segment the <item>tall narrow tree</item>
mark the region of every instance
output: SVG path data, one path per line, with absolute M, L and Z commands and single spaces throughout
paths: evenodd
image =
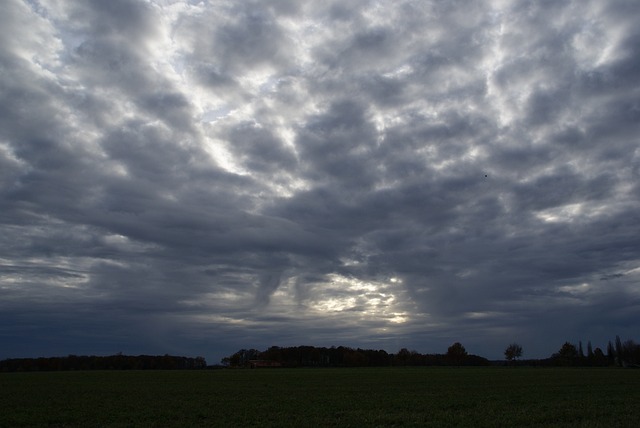
M 612 364 L 614 362 L 615 358 L 615 353 L 613 345 L 611 341 L 609 341 L 607 347 L 607 359 L 608 359 L 610 364 Z
M 615 345 L 615 349 L 616 359 L 617 365 L 622 366 L 623 364 L 623 350 L 622 343 L 620 338 L 617 334 L 616 336 Z

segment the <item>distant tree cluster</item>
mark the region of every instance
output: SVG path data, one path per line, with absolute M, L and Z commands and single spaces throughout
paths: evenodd
M 161 356 L 152 356 L 146 355 L 132 356 L 118 354 L 111 356 L 81 356 L 71 355 L 64 357 L 52 357 L 30 358 L 7 359 L 0 361 L 0 372 L 29 371 L 58 371 L 81 370 L 168 370 L 191 369 L 202 369 L 207 367 L 206 360 L 202 357 L 195 358 L 165 355 Z
M 585 355 L 581 341 L 577 346 L 569 342 L 565 342 L 557 353 L 554 353 L 549 360 L 553 365 L 568 366 L 608 366 L 631 367 L 640 367 L 640 344 L 636 344 L 633 340 L 622 341 L 619 336 L 616 335 L 615 344 L 609 340 L 606 355 L 603 350 L 597 347 L 594 350 L 590 342 L 587 343 L 587 352 Z
M 615 342 L 609 341 L 606 353 L 599 347 L 593 348 L 592 343 L 587 341 L 586 354 L 581 341 L 576 345 L 566 341 L 557 352 L 553 354 L 549 358 L 532 360 L 518 360 L 522 355 L 522 348 L 519 344 L 515 343 L 510 344 L 504 352 L 505 357 L 509 364 L 516 365 L 557 366 L 573 366 L 596 367 L 618 366 L 621 367 L 640 367 L 640 344 L 636 344 L 633 340 L 622 341 L 619 336 L 616 336 Z
M 403 348 L 395 354 L 380 350 L 353 348 L 341 346 L 328 348 L 309 346 L 285 347 L 273 346 L 264 351 L 259 351 L 255 349 L 242 349 L 232 355 L 222 359 L 222 364 L 232 368 L 273 366 L 288 367 L 373 367 L 396 366 L 428 366 L 462 365 L 469 366 L 489 365 L 489 361 L 482 357 L 468 354 L 463 346 L 459 343 L 454 343 L 448 350 L 446 354 L 423 354 Z M 267 365 L 256 362 L 268 362 L 278 363 Z
M 263 351 L 255 349 L 242 349 L 227 357 L 223 358 L 221 362 L 223 366 L 234 368 L 269 367 L 365 367 L 404 366 L 467 366 L 504 365 L 504 362 L 492 361 L 480 356 L 469 354 L 461 343 L 457 342 L 450 346 L 445 354 L 424 354 L 403 347 L 396 353 L 388 353 L 383 350 L 378 350 L 344 347 L 321 347 L 307 346 L 285 347 L 273 346 Z M 606 355 L 599 347 L 594 348 L 588 341 L 585 354 L 581 341 L 577 346 L 569 342 L 564 343 L 558 352 L 545 359 L 532 359 L 522 360 L 523 348 L 519 343 L 511 343 L 506 347 L 504 354 L 507 364 L 517 366 L 601 366 L 640 367 L 640 345 L 631 340 L 623 341 L 617 335 L 615 342 L 609 342 Z

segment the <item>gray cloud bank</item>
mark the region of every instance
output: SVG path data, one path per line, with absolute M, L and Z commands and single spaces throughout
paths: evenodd
M 639 321 L 640 235 L 640 5 L 635 1 L 364 1 L 344 2 L 252 1 L 243 2 L 7 0 L 0 14 L 0 327 L 1 357 L 118 352 L 204 354 L 211 360 L 246 346 L 313 344 L 443 352 L 452 341 L 462 341 L 470 352 L 498 359 L 507 343 L 520 341 L 529 357 L 550 355 L 566 340 L 590 340 L 600 347 L 615 334 L 633 338 Z

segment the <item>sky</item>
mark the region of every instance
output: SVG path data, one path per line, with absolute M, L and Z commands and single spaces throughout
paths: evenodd
M 203 1 L 153 0 L 3 0 L 0 11 L 0 358 L 65 355 L 158 354 L 204 356 L 211 365 L 241 348 L 310 345 L 443 353 L 457 340 L 471 353 L 498 360 L 511 342 L 522 344 L 525 358 L 548 357 L 567 341 L 604 348 L 616 335 L 637 341 L 640 318 L 640 3 L 636 0 L 514 1 L 504 0 Z

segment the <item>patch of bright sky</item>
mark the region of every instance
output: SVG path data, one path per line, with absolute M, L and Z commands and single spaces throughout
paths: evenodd
M 138 253 L 142 253 L 151 250 L 160 248 L 159 244 L 149 243 L 144 243 L 139 241 L 133 240 L 125 236 L 118 234 L 108 234 L 101 238 L 103 242 L 107 245 L 112 247 L 118 250 L 125 250 L 129 252 Z M 126 261 L 123 265 L 129 265 Z
M 63 48 L 62 40 L 57 36 L 57 32 L 47 17 L 47 12 L 43 7 L 36 3 L 32 3 L 28 6 L 23 3 L 19 3 L 15 7 L 20 9 L 17 16 L 13 16 L 14 20 L 13 25 L 18 29 L 22 29 L 29 28 L 29 31 L 21 31 L 21 36 L 12 40 L 17 44 L 13 48 L 13 53 L 34 64 L 47 67 L 60 65 L 58 58 L 59 53 Z M 11 39 L 5 42 L 10 43 Z
M 539 211 L 535 215 L 542 221 L 550 223 L 564 223 L 573 221 L 583 213 L 584 203 L 574 203 Z
M 634 267 L 636 268 L 632 268 L 626 271 L 625 270 L 625 275 L 640 275 L 640 267 Z
M 476 162 L 486 160 L 487 156 L 486 150 L 480 146 L 471 146 L 462 157 L 462 160 L 465 161 Z
M 548 223 L 569 223 L 585 219 L 592 220 L 597 217 L 613 213 L 619 208 L 616 203 L 610 203 L 594 202 L 592 203 L 584 202 L 582 203 L 573 203 L 547 209 L 536 212 L 535 215 L 538 219 Z
M 217 96 L 210 91 L 204 90 L 195 82 L 191 79 L 185 67 L 185 55 L 189 54 L 191 40 L 175 37 L 173 26 L 180 16 L 193 16 L 202 13 L 204 5 L 184 2 L 161 2 L 162 6 L 159 8 L 160 22 L 157 29 L 157 35 L 149 44 L 149 50 L 152 55 L 151 63 L 154 70 L 172 83 L 180 93 L 184 94 L 204 122 L 213 122 L 234 113 L 234 108 L 223 98 Z
M 590 284 L 585 282 L 586 283 L 582 283 L 573 285 L 562 286 L 558 288 L 559 291 L 573 295 L 581 295 L 586 293 L 590 291 L 592 289 L 591 288 Z
M 489 50 L 490 54 L 486 56 L 484 60 L 480 65 L 480 70 L 484 71 L 487 90 L 487 96 L 491 101 L 491 106 L 497 110 L 497 116 L 500 126 L 505 127 L 509 125 L 515 118 L 513 102 L 514 94 L 505 93 L 495 81 L 495 74 L 509 61 L 507 54 L 503 48 L 502 43 L 506 30 L 504 19 L 504 12 L 499 9 L 495 9 L 490 15 L 490 20 L 493 24 L 492 29 L 488 32 L 491 46 Z
M 16 164 L 21 167 L 27 167 L 27 163 L 23 160 L 17 157 L 14 151 L 10 145 L 6 142 L 0 141 L 0 153 L 2 154 L 2 158 Z
M 29 276 L 35 281 L 34 286 L 40 287 L 45 285 L 66 288 L 79 288 L 90 280 L 89 275 L 85 274 L 86 268 L 95 261 L 91 258 L 81 258 L 53 257 L 51 258 L 29 258 L 21 261 L 19 266 L 22 270 L 26 268 L 31 271 Z M 1 283 L 12 283 L 25 285 L 24 278 L 19 274 L 4 273 L 0 275 Z M 6 261 L 3 264 L 0 260 L 0 265 L 8 269 L 16 265 Z
M 619 49 L 620 42 L 628 30 L 627 26 L 638 24 L 634 23 L 617 22 L 613 25 L 602 21 L 603 13 L 601 5 L 595 3 L 590 5 L 590 13 L 582 18 L 583 25 L 573 38 L 571 44 L 574 49 L 574 54 L 580 67 L 587 70 L 599 67 L 609 62 L 615 61 L 623 53 Z M 580 9 L 584 9 L 583 4 Z
M 240 175 L 246 175 L 250 173 L 239 164 L 231 153 L 226 147 L 226 142 L 222 140 L 211 137 L 206 137 L 205 135 L 203 148 L 211 157 L 219 167 L 229 172 Z
M 505 314 L 501 312 L 491 311 L 486 311 L 484 312 L 466 312 L 464 315 L 465 318 L 472 319 L 478 319 L 476 320 L 484 319 L 499 318 L 504 316 Z
M 612 49 L 613 45 L 608 43 L 601 29 L 598 28 L 594 22 L 591 22 L 584 26 L 581 31 L 574 36 L 572 40 L 572 46 L 574 49 L 574 54 L 579 66 L 584 69 L 590 69 L 595 68 L 607 61 Z
M 326 298 L 320 293 L 308 302 L 309 308 L 318 313 L 335 312 L 353 312 L 354 317 L 369 317 L 387 321 L 394 324 L 403 323 L 408 320 L 408 314 L 399 307 L 399 302 L 390 285 L 397 284 L 401 282 L 398 278 L 394 278 L 387 283 L 372 281 L 365 281 L 337 274 L 332 274 L 327 276 L 328 282 L 325 287 L 332 290 Z
M 208 293 L 201 295 L 196 299 L 189 299 L 181 300 L 179 303 L 186 306 L 197 307 L 215 307 L 220 302 L 225 302 L 226 305 L 233 305 L 246 302 L 251 298 L 250 294 L 236 290 L 228 290 L 212 293 Z
M 197 314 L 190 317 L 192 320 L 200 322 L 207 325 L 214 325 L 218 324 L 228 326 L 248 327 L 251 326 L 263 326 L 265 322 L 259 321 L 253 321 L 245 318 L 239 317 L 235 317 L 228 315 L 213 314 L 209 313 L 205 313 L 203 314 Z M 179 303 L 185 303 L 184 301 Z

